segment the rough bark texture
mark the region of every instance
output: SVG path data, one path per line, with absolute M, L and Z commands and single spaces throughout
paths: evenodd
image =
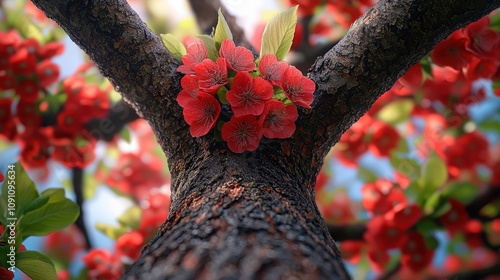
M 353 25 L 348 34 L 311 68 L 310 76 L 317 84 L 313 109 L 301 110 L 295 135 L 288 140 L 270 140 L 263 142 L 255 153 L 232 154 L 223 143 L 218 143 L 210 136 L 194 139 L 189 136 L 188 127 L 183 121 L 181 109 L 174 100 L 179 90 L 179 74 L 175 72 L 178 62 L 163 47 L 158 37 L 153 34 L 123 0 L 33 0 L 35 4 L 62 26 L 72 39 L 97 63 L 104 75 L 112 81 L 128 103 L 151 124 L 161 146 L 167 155 L 172 176 L 172 203 L 170 215 L 157 235 L 124 278 L 129 279 L 290 279 L 298 278 L 319 279 L 349 279 L 334 243 L 314 202 L 313 184 L 326 153 L 347 129 L 366 112 L 377 98 L 385 91 L 411 66 L 443 39 L 457 29 L 485 15 L 500 5 L 500 0 L 449 0 L 445 1 L 413 0 L 381 1 Z

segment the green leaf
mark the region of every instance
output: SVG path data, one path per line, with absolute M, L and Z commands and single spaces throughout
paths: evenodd
M 229 104 L 229 103 L 226 97 L 227 89 L 224 85 L 217 90 L 217 94 L 219 101 L 223 104 Z
M 442 159 L 436 155 L 432 155 L 427 162 L 424 167 L 424 168 L 420 182 L 421 185 L 424 189 L 435 190 L 446 182 L 448 177 L 448 173 L 446 165 Z
M 433 79 L 432 70 L 432 64 L 429 58 L 429 55 L 428 55 L 424 57 L 420 60 L 420 62 L 423 72 L 423 80 L 428 79 L 426 78 Z
M 457 182 L 449 184 L 448 184 L 443 191 L 443 192 L 447 197 L 454 198 L 460 201 L 465 204 L 469 203 L 476 195 L 479 191 L 478 187 L 474 184 L 470 182 Z
M 39 195 L 35 185 L 19 162 L 13 165 L 10 165 L 5 175 L 5 179 L 2 185 L 2 191 L 0 203 L 0 208 L 2 212 L 2 216 L 6 218 L 21 217 L 25 210 Z M 9 201 L 11 205 L 15 207 L 9 207 Z
M 432 250 L 436 250 L 439 246 L 439 240 L 433 235 L 427 235 L 429 236 L 425 236 L 425 242 L 428 249 Z
M 130 131 L 127 127 L 123 127 L 119 134 L 120 138 L 124 140 L 128 143 L 131 143 L 131 136 Z
M 139 207 L 135 205 L 129 208 L 117 219 L 120 224 L 124 227 L 127 227 L 133 229 L 138 229 L 141 218 L 142 211 L 140 207 Z
M 439 192 L 435 192 L 427 199 L 423 208 L 424 212 L 426 215 L 430 215 L 433 217 L 439 217 L 445 213 L 450 209 L 451 209 L 451 204 L 449 203 L 447 198 L 440 193 Z
M 27 250 L 19 253 L 16 256 L 16 267 L 19 269 L 33 280 L 56 280 L 57 276 L 56 271 L 54 265 L 50 259 L 46 256 L 36 251 L 31 251 Z
M 395 154 L 391 153 L 390 161 L 393 168 L 402 174 L 411 178 L 415 178 L 419 177 L 420 173 L 421 166 L 420 165 L 416 160 L 409 158 L 395 156 Z
M 479 125 L 479 129 L 486 132 L 500 132 L 500 120 L 488 119 L 490 120 L 486 120 L 480 124 Z
M 25 237 L 32 236 L 41 236 L 61 229 L 75 222 L 80 212 L 78 205 L 65 197 L 61 198 L 60 196 L 63 189 L 53 189 L 48 192 L 43 194 L 51 197 L 46 203 L 37 208 L 26 213 L 21 220 L 20 225 L 20 229 Z
M 218 14 L 218 21 L 213 38 L 214 40 L 215 46 L 217 50 L 219 49 L 223 40 L 227 38 L 228 39 L 233 40 L 233 37 L 230 29 L 222 13 L 220 8 L 219 7 Z
M 164 45 L 170 53 L 171 53 L 180 61 L 182 57 L 182 56 L 186 54 L 186 50 L 183 44 L 171 34 L 161 34 L 160 36 Z
M 497 32 L 497 33 L 500 32 L 500 13 L 496 13 L 490 16 L 490 28 Z
M 391 102 L 382 108 L 377 114 L 377 118 L 380 120 L 390 124 L 395 125 L 408 120 L 410 116 L 414 106 L 413 100 L 407 99 L 400 99 Z
M 96 223 L 95 225 L 96 229 L 97 229 L 103 233 L 107 236 L 115 240 L 120 236 L 126 232 L 128 230 L 123 227 L 119 227 L 113 226 L 106 224 L 100 223 Z
M 278 60 L 283 60 L 291 47 L 297 21 L 297 11 L 298 5 L 293 7 L 279 13 L 268 22 L 263 32 L 262 39 L 260 57 L 266 54 L 275 54 Z
M 196 35 L 196 37 L 202 41 L 206 48 L 210 59 L 214 61 L 218 58 L 218 53 L 215 47 L 214 37 L 213 39 L 211 36 L 205 35 Z
M 417 231 L 418 231 L 424 235 L 428 235 L 429 234 L 438 228 L 439 228 L 439 226 L 433 219 L 429 218 L 423 218 L 425 219 L 421 219 L 416 225 L 416 227 Z
M 26 208 L 25 213 L 41 208 L 45 205 L 49 203 L 56 203 L 65 199 L 65 193 L 64 189 L 60 188 L 49 188 L 42 192 L 42 194 L 36 199 Z
M 376 174 L 372 171 L 362 166 L 359 166 L 358 170 L 358 174 L 361 179 L 365 182 L 368 183 L 375 182 L 378 178 L 377 174 Z

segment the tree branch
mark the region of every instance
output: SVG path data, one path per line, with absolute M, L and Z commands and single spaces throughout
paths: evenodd
M 75 222 L 75 224 L 82 234 L 86 242 L 86 249 L 92 248 L 92 245 L 88 233 L 84 219 L 85 219 L 85 215 L 83 209 L 83 204 L 84 200 L 83 193 L 83 170 L 80 168 L 72 168 L 72 180 L 73 188 L 76 198 L 76 202 L 80 209 L 80 214 Z
M 109 110 L 108 114 L 105 118 L 99 119 L 93 119 L 86 124 L 85 127 L 90 134 L 95 138 L 101 140 L 107 141 L 111 141 L 117 133 L 118 134 L 122 129 L 125 125 L 139 118 L 138 114 L 131 108 L 122 100 L 120 100 Z

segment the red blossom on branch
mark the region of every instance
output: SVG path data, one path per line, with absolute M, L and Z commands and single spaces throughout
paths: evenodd
M 260 118 L 263 125 L 263 135 L 268 138 L 282 138 L 280 139 L 291 137 L 295 130 L 295 121 L 298 117 L 298 112 L 296 106 L 292 104 L 290 105 L 285 105 L 284 103 L 277 100 L 270 100 L 266 105 L 263 113 Z
M 239 117 L 233 116 L 229 122 L 225 123 L 222 127 L 222 136 L 223 140 L 227 141 L 230 150 L 236 153 L 241 153 L 245 151 L 252 151 L 256 150 L 259 144 L 260 140 L 262 136 L 262 125 L 255 116 L 248 115 Z
M 235 71 L 253 71 L 255 68 L 255 64 L 253 60 L 253 55 L 251 51 L 241 46 L 236 47 L 233 41 L 229 39 L 224 39 L 221 44 L 220 52 L 220 56 L 226 59 L 227 66 L 231 69 Z
M 262 114 L 267 101 L 271 99 L 273 95 L 273 88 L 271 84 L 259 77 L 252 77 L 248 72 L 238 72 L 234 78 L 233 84 L 231 86 L 231 90 L 228 91 L 226 97 L 229 102 L 230 103 L 235 116 L 252 115 L 258 116 L 258 115 Z
M 283 73 L 282 82 L 281 86 L 287 98 L 296 104 L 306 108 L 311 108 L 311 104 L 313 100 L 313 93 L 315 90 L 315 83 L 311 80 L 304 76 L 302 74 L 298 69 L 293 66 L 289 66 Z
M 222 86 L 228 83 L 228 78 L 226 64 L 226 60 L 223 58 L 218 58 L 215 63 L 209 59 L 205 59 L 194 67 L 194 72 L 198 78 L 198 82 L 200 90 L 213 94 Z
M 204 60 L 208 58 L 208 54 L 207 50 L 205 46 L 202 42 L 195 42 L 187 47 L 187 54 L 182 57 L 182 62 L 183 64 L 178 67 L 177 71 L 184 74 L 194 74 L 194 67 L 200 63 Z
M 220 105 L 216 99 L 211 95 L 207 93 L 203 92 L 198 92 L 197 98 L 187 103 L 184 108 L 183 112 L 184 118 L 190 126 L 190 132 L 193 137 L 200 137 L 206 135 L 215 125 L 220 113 L 221 109 Z

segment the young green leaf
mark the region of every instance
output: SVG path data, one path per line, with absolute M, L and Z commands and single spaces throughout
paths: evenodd
M 19 269 L 33 280 L 56 280 L 57 278 L 56 271 L 54 265 L 50 259 L 46 256 L 36 251 L 24 251 L 16 254 L 16 267 Z
M 429 159 L 425 165 L 422 175 L 420 179 L 420 183 L 423 188 L 434 191 L 446 182 L 448 178 L 448 173 L 446 165 L 443 160 L 439 157 L 433 154 Z
M 115 240 L 120 236 L 126 232 L 127 232 L 127 229 L 123 227 L 119 226 L 119 227 L 106 224 L 102 223 L 96 223 L 95 225 L 96 229 L 97 229 L 103 233 L 107 236 Z
M 161 34 L 162 41 L 165 46 L 169 52 L 171 52 L 174 56 L 180 60 L 182 56 L 186 54 L 186 50 L 183 44 L 172 35 L 170 34 Z
M 225 38 L 233 40 L 233 37 L 230 29 L 222 13 L 220 8 L 219 7 L 218 14 L 218 21 L 213 38 L 214 38 L 215 46 L 218 51 L 219 47 L 220 49 L 221 43 Z
M 119 218 L 118 216 L 118 221 L 123 227 L 127 227 L 133 229 L 138 229 L 141 218 L 142 211 L 140 207 L 139 207 L 135 205 L 128 208 Z
M 210 59 L 214 61 L 219 57 L 219 56 L 215 47 L 214 37 L 213 39 L 211 36 L 200 34 L 202 35 L 196 35 L 196 37 L 202 41 L 206 48 Z
M 297 21 L 297 10 L 298 6 L 295 6 L 279 13 L 268 22 L 264 30 L 262 39 L 260 57 L 266 54 L 275 54 L 278 60 L 283 60 L 291 47 Z

